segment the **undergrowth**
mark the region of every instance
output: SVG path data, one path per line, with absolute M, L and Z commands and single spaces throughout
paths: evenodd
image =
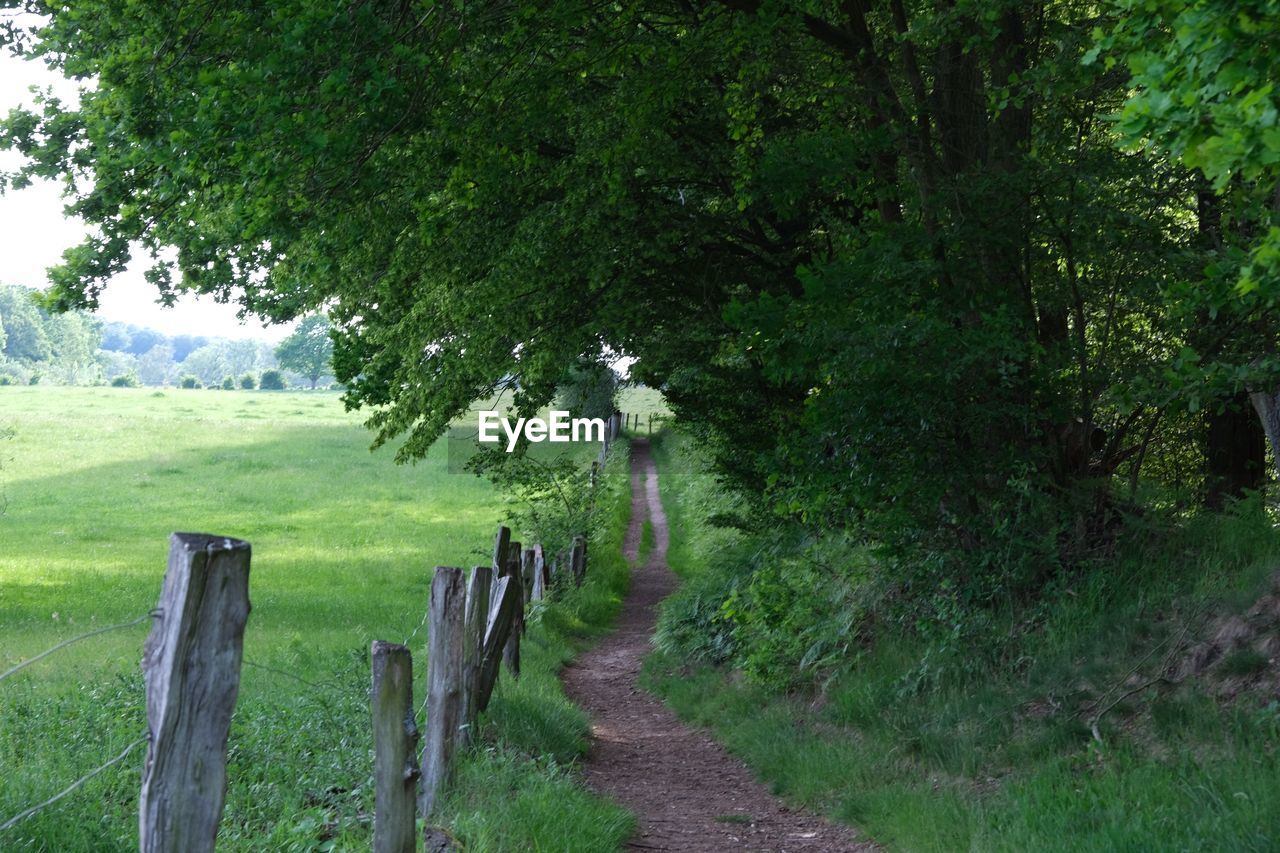
M 590 732 L 588 717 L 565 697 L 558 674 L 586 643 L 612 625 L 628 585 L 628 567 L 622 555 L 622 542 L 629 518 L 629 470 L 625 441 L 614 444 L 602 484 L 602 516 L 589 548 L 589 570 L 582 588 L 570 589 L 529 612 L 530 624 L 522 643 L 521 675 L 517 680 L 503 672 L 488 710 L 482 718 L 479 744 L 462 757 L 438 817 L 471 851 L 599 851 L 619 848 L 634 829 L 633 817 L 625 810 L 587 791 L 570 769 L 586 752 Z
M 1272 520 L 1258 501 L 1245 502 L 1226 514 L 1174 519 L 1155 515 L 1131 522 L 1110 560 L 1050 583 L 1039 602 L 973 616 L 948 639 L 877 617 L 893 588 L 857 543 L 719 526 L 707 520 L 732 518 L 739 508 L 703 472 L 698 459 L 680 439 L 666 435 L 656 451 L 672 535 L 669 562 L 685 581 L 661 612 L 658 652 L 647 662 L 643 681 L 688 720 L 707 726 L 787 799 L 855 826 L 892 850 L 1269 850 L 1280 844 L 1280 705 L 1274 701 L 1275 661 L 1242 641 L 1216 658 L 1210 637 L 1268 589 L 1280 552 Z

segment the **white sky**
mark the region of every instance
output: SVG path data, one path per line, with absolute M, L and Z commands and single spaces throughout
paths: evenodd
M 0 283 L 47 288 L 46 268 L 57 264 L 64 249 L 79 244 L 85 232 L 81 220 L 64 216 L 59 186 L 51 182 L 41 182 L 22 190 L 0 195 Z M 277 342 L 291 331 L 292 324 L 267 327 L 253 320 L 241 324 L 232 305 L 221 305 L 208 296 L 184 295 L 172 309 L 156 304 L 156 291 L 143 277 L 146 257 L 112 280 L 102 295 L 96 316 L 109 321 L 121 321 L 152 328 L 169 335 L 192 334 L 237 338 L 252 337 Z M 31 104 L 30 86 L 52 86 L 63 101 L 74 100 L 76 87 L 37 61 L 23 61 L 0 49 L 0 115 L 21 104 Z M 18 161 L 15 154 L 0 151 L 0 170 L 12 169 Z

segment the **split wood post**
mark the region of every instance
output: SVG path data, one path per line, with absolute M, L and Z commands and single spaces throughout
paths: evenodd
M 496 586 L 499 579 L 503 574 L 503 569 L 509 547 L 511 531 L 507 527 L 500 525 L 496 534 L 491 562 L 492 571 L 490 601 L 496 600 Z
M 462 569 L 436 566 L 432 583 L 429 610 L 427 728 L 422 759 L 422 786 L 419 796 L 419 813 L 424 818 L 430 817 L 448 777 L 450 766 L 458 742 L 462 704 L 465 600 Z
M 372 642 L 371 653 L 372 684 L 371 697 L 375 750 L 375 807 L 373 853 L 414 853 L 416 846 L 415 828 L 417 783 L 420 773 L 417 763 L 418 730 L 414 719 L 411 651 L 405 646 L 380 640 Z
M 226 746 L 239 686 L 244 631 L 250 609 L 248 590 L 251 549 L 249 543 L 225 537 L 194 533 L 175 533 L 171 536 L 169 556 L 155 621 L 145 644 L 143 661 L 149 741 L 144 766 L 139 806 L 140 850 L 144 853 L 205 853 L 214 849 L 227 786 Z
M 496 593 L 491 604 L 479 674 L 477 710 L 482 711 L 487 708 L 498 675 L 503 652 L 510 633 L 519 596 L 519 591 L 511 577 L 502 577 L 497 580 Z
M 586 570 L 586 545 L 584 537 L 580 536 L 574 536 L 571 557 L 572 574 L 575 585 L 580 587 L 584 581 Z
M 478 718 L 478 692 L 480 663 L 490 607 L 493 570 L 488 566 L 475 566 L 468 581 L 464 622 L 463 679 L 463 703 L 461 717 L 462 724 L 461 743 L 465 745 L 471 741 Z
M 530 600 L 539 601 L 545 598 L 548 584 L 547 567 L 543 549 L 541 544 L 536 544 L 533 549 L 533 574 L 530 593 Z
M 491 565 L 496 578 L 501 576 L 502 567 L 507 555 L 509 547 L 511 532 L 506 526 L 500 525 L 496 534 L 492 557 Z
M 510 579 L 516 592 L 516 604 L 512 627 L 503 649 L 503 660 L 513 677 L 520 677 L 520 643 L 523 632 L 524 614 L 524 596 L 521 569 L 521 546 L 519 542 L 511 542 L 503 575 Z
M 521 550 L 521 560 L 520 567 L 523 598 L 526 606 L 531 599 L 533 590 L 534 576 L 534 559 L 535 553 L 534 548 L 530 548 Z

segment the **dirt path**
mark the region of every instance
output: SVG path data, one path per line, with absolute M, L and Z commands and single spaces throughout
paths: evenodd
M 753 778 L 750 772 L 704 733 L 685 726 L 658 700 L 638 688 L 636 681 L 656 619 L 656 605 L 675 588 L 675 579 L 666 564 L 668 526 L 659 498 L 657 473 L 646 440 L 632 443 L 632 514 L 624 547 L 628 559 L 637 559 L 644 520 L 652 521 L 656 544 L 644 565 L 633 570 L 632 584 L 615 632 L 577 660 L 563 675 L 569 698 L 588 711 L 593 720 L 594 743 L 584 771 L 588 784 L 638 814 L 639 830 L 628 846 L 634 849 L 684 851 L 783 851 L 787 853 L 874 850 L 872 845 L 856 841 L 851 832 L 809 815 L 791 811 Z

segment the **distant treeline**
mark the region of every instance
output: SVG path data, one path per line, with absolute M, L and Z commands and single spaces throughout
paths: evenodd
M 153 329 L 120 322 L 104 322 L 84 312 L 51 313 L 43 309 L 35 298 L 36 291 L 18 286 L 0 284 L 0 385 L 26 384 L 183 386 L 188 387 L 257 387 L 264 373 L 272 371 L 290 386 L 309 386 L 309 379 L 280 367 L 273 344 L 258 340 L 186 335 L 169 336 Z M 324 376 L 321 387 L 327 387 L 333 378 Z

